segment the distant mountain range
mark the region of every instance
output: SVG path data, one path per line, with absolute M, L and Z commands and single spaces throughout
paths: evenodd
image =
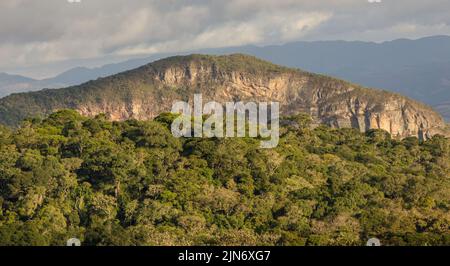
M 450 122 L 450 36 L 434 36 L 415 40 L 401 39 L 382 43 L 339 41 L 300 42 L 261 47 L 247 46 L 194 51 L 195 53 L 218 54 L 243 53 L 251 55 L 282 65 L 299 68 L 309 71 L 337 77 L 369 87 L 380 88 L 400 93 L 430 105 L 440 112 Z M 44 88 L 60 88 L 80 84 L 87 81 L 108 76 L 144 65 L 155 60 L 176 54 L 158 54 L 143 58 L 130 60 L 120 63 L 107 65 L 97 68 L 74 68 L 55 77 L 43 80 L 35 80 L 20 76 L 0 74 L 0 97 L 17 92 L 37 90 Z
M 134 60 L 129 63 L 125 62 L 117 64 L 106 65 L 98 68 L 77 67 L 64 72 L 54 77 L 40 80 L 30 78 L 18 75 L 12 75 L 5 73 L 0 73 L 0 97 L 3 97 L 13 93 L 36 91 L 47 88 L 61 88 L 81 84 L 90 80 L 94 80 L 101 77 L 104 77 L 122 72 L 127 70 L 132 69 L 149 62 L 150 59 L 142 59 L 138 60 Z

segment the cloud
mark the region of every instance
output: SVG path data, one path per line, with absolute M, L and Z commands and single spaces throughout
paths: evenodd
M 271 14 L 263 13 L 241 21 L 228 21 L 218 24 L 207 26 L 194 33 L 187 33 L 177 38 L 172 38 L 167 41 L 146 44 L 138 43 L 116 51 L 119 54 L 123 55 L 144 54 L 160 52 L 180 51 L 184 51 L 202 48 L 214 48 L 252 44 L 259 44 L 283 42 L 295 40 L 305 35 L 319 25 L 330 18 L 332 15 L 325 13 L 312 13 L 286 12 L 282 14 Z
M 0 8 L 0 71 L 48 64 L 59 61 L 87 58 L 126 56 L 162 52 L 184 51 L 195 49 L 253 44 L 260 45 L 305 40 L 316 40 L 339 39 L 378 41 L 406 37 L 412 38 L 435 34 L 450 34 L 450 2 L 446 0 L 423 1 L 415 0 L 386 0 L 374 4 L 367 0 L 279 0 L 275 1 L 269 0 L 152 0 L 82 0 L 81 3 L 71 4 L 64 0 L 1 0 Z

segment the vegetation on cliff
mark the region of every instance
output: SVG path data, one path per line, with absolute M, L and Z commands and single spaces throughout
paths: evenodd
M 197 84 L 194 88 L 181 83 L 176 89 L 173 85 L 161 84 L 160 78 L 164 79 L 167 71 L 174 69 L 186 71 L 189 76 L 190 67 L 194 65 L 202 65 L 211 67 L 222 73 L 237 72 L 241 71 L 256 78 L 283 73 L 295 73 L 299 71 L 270 63 L 255 57 L 239 54 L 227 56 L 195 55 L 177 56 L 163 59 L 136 69 L 128 71 L 115 75 L 87 82 L 78 86 L 59 89 L 48 89 L 34 92 L 13 94 L 0 100 L 0 123 L 9 126 L 17 126 L 24 118 L 35 117 L 43 118 L 58 110 L 70 108 L 79 110 L 84 108 L 97 110 L 85 111 L 89 115 L 95 115 L 99 113 L 110 113 L 119 112 L 117 106 L 133 105 L 133 101 L 150 100 L 153 107 L 164 106 L 163 100 L 174 99 L 182 97 L 192 97 L 193 91 L 201 89 L 212 90 L 218 85 L 212 72 L 207 79 L 202 80 L 202 84 Z M 125 110 L 130 119 L 134 114 L 129 110 Z M 116 107 L 106 110 L 107 106 Z
M 195 93 L 202 93 L 205 100 L 213 100 L 221 103 L 234 101 L 279 102 L 281 111 L 285 116 L 301 112 L 310 114 L 316 122 L 340 128 L 351 127 L 365 131 L 371 129 L 384 129 L 396 137 L 401 138 L 415 136 L 421 139 L 427 139 L 437 134 L 450 135 L 443 120 L 437 113 L 427 106 L 397 94 L 379 90 L 369 89 L 341 80 L 281 66 L 251 56 L 240 54 L 223 56 L 197 55 L 170 57 L 143 66 L 139 68 L 69 88 L 17 94 L 0 99 L 0 123 L 16 127 L 24 118 L 37 117 L 43 118 L 56 111 L 64 109 L 74 109 L 89 117 L 104 113 L 112 120 L 121 121 L 129 119 L 150 120 L 163 112 L 169 112 L 173 102 L 192 99 Z
M 384 245 L 450 245 L 450 141 L 438 135 L 423 143 L 414 137 L 394 141 L 385 131 L 374 130 L 364 133 L 351 129 L 332 129 L 323 125 L 311 130 L 309 117 L 299 115 L 285 120 L 279 147 L 269 150 L 259 150 L 259 141 L 254 139 L 175 139 L 168 128 L 173 116 L 166 114 L 159 115 L 154 121 L 136 121 L 110 122 L 101 115 L 94 118 L 82 117 L 77 112 L 68 110 L 55 113 L 45 120 L 32 119 L 24 121 L 18 130 L 0 127 L 0 245 L 64 245 L 66 240 L 73 237 L 81 238 L 84 245 L 363 245 L 371 237 L 378 237 Z

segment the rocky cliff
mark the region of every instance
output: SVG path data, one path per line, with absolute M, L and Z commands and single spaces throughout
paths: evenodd
M 122 120 L 132 118 L 141 120 L 153 118 L 162 112 L 170 111 L 173 102 L 177 100 L 190 100 L 195 93 L 202 93 L 205 100 L 214 100 L 219 102 L 238 101 L 279 101 L 282 113 L 286 115 L 301 112 L 308 113 L 319 123 L 324 123 L 334 127 L 352 127 L 365 131 L 369 129 L 383 129 L 400 138 L 414 136 L 425 139 L 437 134 L 449 135 L 447 125 L 437 113 L 427 106 L 402 96 L 384 91 L 364 88 L 341 80 L 275 65 L 250 56 L 236 54 L 227 56 L 217 56 L 195 55 L 163 59 L 136 69 L 69 88 L 11 95 L 0 100 L 0 123 L 15 125 L 23 118 L 33 116 L 43 116 L 60 109 L 70 108 L 78 110 L 81 114 L 90 116 L 105 113 L 113 120 Z

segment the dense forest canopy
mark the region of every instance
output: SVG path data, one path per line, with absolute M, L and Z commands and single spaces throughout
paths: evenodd
M 74 237 L 80 238 L 84 245 L 363 245 L 371 237 L 378 237 L 384 245 L 450 245 L 450 141 L 437 135 L 424 143 L 413 137 L 402 140 L 392 139 L 386 132 L 377 130 L 361 133 L 354 129 L 333 129 L 323 126 L 312 129 L 308 116 L 301 115 L 285 118 L 281 132 L 280 145 L 274 149 L 259 149 L 259 140 L 247 138 L 218 139 L 174 138 L 169 129 L 173 116 L 169 114 L 162 114 L 153 121 L 138 121 L 110 122 L 102 115 L 92 118 L 83 117 L 74 111 L 66 110 L 52 114 L 45 120 L 26 119 L 18 130 L 0 127 L 0 245 L 65 245 L 67 239 Z

